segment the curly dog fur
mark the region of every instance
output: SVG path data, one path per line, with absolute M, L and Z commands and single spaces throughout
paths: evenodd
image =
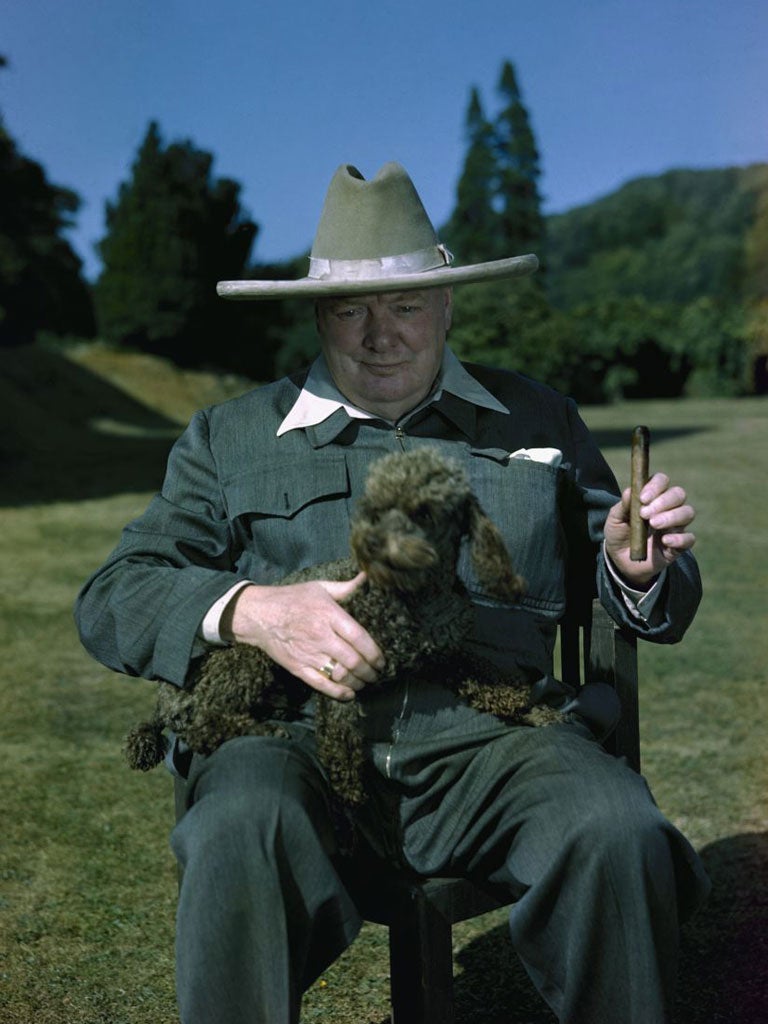
M 229 738 L 242 735 L 286 735 L 279 722 L 292 719 L 311 695 L 315 697 L 317 749 L 335 794 L 349 807 L 365 800 L 362 782 L 363 746 L 357 722 L 367 692 L 400 676 L 437 678 L 473 706 L 515 723 L 544 724 L 559 717 L 548 708 L 531 707 L 527 681 L 500 677 L 497 669 L 463 653 L 463 643 L 473 626 L 470 599 L 455 570 L 463 537 L 469 540 L 473 568 L 489 594 L 506 602 L 518 598 L 524 582 L 515 574 L 499 531 L 481 509 L 462 468 L 432 448 L 423 447 L 407 453 L 388 455 L 374 462 L 351 522 L 351 558 L 303 569 L 283 579 L 284 584 L 317 579 L 348 580 L 364 569 L 368 579 L 343 605 L 371 635 L 386 657 L 386 668 L 355 701 L 341 702 L 322 695 L 276 666 L 261 649 L 243 643 L 212 650 L 202 658 L 185 689 L 161 682 L 155 716 L 132 731 L 126 743 L 130 766 L 146 771 L 160 762 L 164 754 L 163 728 L 170 728 L 197 753 L 209 754 Z

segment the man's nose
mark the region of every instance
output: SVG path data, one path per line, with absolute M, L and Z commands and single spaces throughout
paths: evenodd
M 366 325 L 366 342 L 373 347 L 385 347 L 391 344 L 394 340 L 396 334 L 392 319 L 386 311 L 375 310 L 369 314 L 368 321 Z

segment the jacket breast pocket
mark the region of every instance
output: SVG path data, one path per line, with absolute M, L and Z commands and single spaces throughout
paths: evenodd
M 344 455 L 321 458 L 314 452 L 311 458 L 293 458 L 290 462 L 268 463 L 231 479 L 224 485 L 225 499 L 233 531 L 237 566 L 240 573 L 257 582 L 274 583 L 290 572 L 303 567 L 348 556 L 349 550 L 349 513 L 350 485 Z
M 476 450 L 470 452 L 468 471 L 473 489 L 485 512 L 502 534 L 516 572 L 524 578 L 527 587 L 520 603 L 523 608 L 550 616 L 559 616 L 565 608 L 565 552 L 560 510 L 561 487 L 564 471 L 558 467 L 527 459 L 510 458 L 503 452 Z M 470 551 L 466 548 L 461 554 L 460 569 L 476 601 L 492 603 L 472 567 Z

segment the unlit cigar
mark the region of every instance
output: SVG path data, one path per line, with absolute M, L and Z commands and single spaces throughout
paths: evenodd
M 646 426 L 636 426 L 632 433 L 631 456 L 631 491 L 630 514 L 630 558 L 635 561 L 644 561 L 647 556 L 648 522 L 640 517 L 640 494 L 649 478 L 649 458 L 650 432 Z

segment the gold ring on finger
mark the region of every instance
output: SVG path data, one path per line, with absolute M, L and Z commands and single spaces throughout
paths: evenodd
M 320 668 L 320 672 L 330 681 L 332 679 L 335 668 L 338 663 L 336 659 L 331 658 L 327 663 Z

